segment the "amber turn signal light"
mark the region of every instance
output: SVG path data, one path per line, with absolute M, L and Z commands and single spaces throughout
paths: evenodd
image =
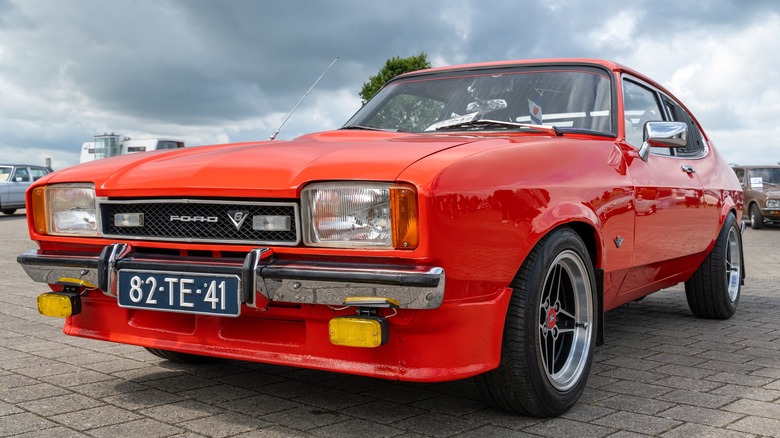
M 34 227 L 35 231 L 40 234 L 47 234 L 48 230 L 47 225 L 47 217 L 45 205 L 45 185 L 32 190 L 31 197 L 31 203 Z
M 401 249 L 412 249 L 417 247 L 419 240 L 417 198 L 415 190 L 410 187 L 402 186 L 395 186 L 391 188 L 390 193 L 393 235 L 393 247 Z

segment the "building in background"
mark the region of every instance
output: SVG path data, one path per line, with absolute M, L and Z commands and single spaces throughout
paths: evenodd
M 142 152 L 158 150 L 183 148 L 185 145 L 183 140 L 166 138 L 132 139 L 128 137 L 123 138 L 119 135 L 112 133 L 110 134 L 95 135 L 93 141 L 83 143 L 81 148 L 80 161 L 82 163 L 98 159 L 138 152 Z

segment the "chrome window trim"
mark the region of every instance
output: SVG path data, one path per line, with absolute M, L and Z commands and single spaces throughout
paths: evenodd
M 678 105 L 691 119 L 696 127 L 702 143 L 704 146 L 700 154 L 688 156 L 668 155 L 656 154 L 651 151 L 650 155 L 661 158 L 670 158 L 680 160 L 699 160 L 710 154 L 710 140 L 704 135 L 704 131 L 688 109 L 674 97 L 655 86 L 646 82 L 639 78 L 628 73 L 624 73 L 620 75 L 620 97 L 623 101 L 623 112 L 626 111 L 624 95 L 623 94 L 623 82 L 627 81 L 643 86 L 656 94 L 656 100 L 661 104 L 661 108 L 666 122 L 676 122 L 680 120 L 673 120 L 673 114 L 670 114 L 665 102 L 664 98 L 668 99 Z M 637 147 L 630 143 L 625 143 L 638 151 L 641 146 Z M 688 132 L 689 137 L 695 134 L 691 132 Z
M 657 157 L 684 160 L 696 160 L 701 159 L 709 155 L 710 149 L 709 140 L 704 136 L 703 131 L 697 120 L 693 117 L 690 111 L 675 98 L 667 93 L 641 79 L 627 73 L 623 73 L 620 78 L 621 82 L 621 94 L 620 98 L 623 99 L 623 82 L 627 80 L 635 83 L 647 88 L 655 93 L 666 121 L 675 121 L 667 106 L 664 101 L 665 98 L 673 102 L 686 112 L 696 126 L 698 133 L 693 133 L 689 132 L 688 135 L 699 135 L 703 144 L 702 153 L 690 156 L 664 155 L 650 152 L 650 155 Z M 627 142 L 628 145 L 637 150 L 640 148 Z M 625 102 L 623 109 L 625 113 Z

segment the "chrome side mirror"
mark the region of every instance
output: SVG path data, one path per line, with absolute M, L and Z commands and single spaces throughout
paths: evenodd
M 638 152 L 640 157 L 643 161 L 647 161 L 651 147 L 656 147 L 677 148 L 686 146 L 687 142 L 688 128 L 686 123 L 680 122 L 670 122 L 653 121 L 645 123 L 643 131 L 643 143 Z

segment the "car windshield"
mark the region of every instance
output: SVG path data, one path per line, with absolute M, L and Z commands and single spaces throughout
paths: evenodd
M 750 170 L 751 179 L 756 178 L 761 178 L 763 184 L 775 185 L 776 186 L 780 185 L 780 168 L 758 168 Z
M 9 180 L 12 169 L 11 167 L 7 167 L 3 166 L 5 167 L 0 167 L 0 181 L 7 181 Z
M 343 126 L 348 129 L 369 129 L 418 133 L 447 131 L 506 130 L 552 132 L 549 128 L 556 127 L 556 133 L 581 131 L 610 135 L 613 131 L 611 80 L 606 71 L 593 68 L 567 66 L 553 68 L 521 67 L 486 70 L 452 71 L 407 77 L 388 84 Z M 532 129 L 543 124 L 549 129 Z M 473 123 L 480 120 L 491 123 Z

